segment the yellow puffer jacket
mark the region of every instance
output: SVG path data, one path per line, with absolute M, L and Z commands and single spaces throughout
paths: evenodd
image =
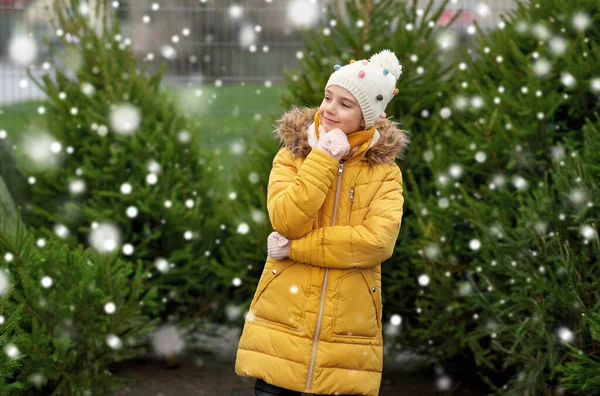
M 294 107 L 280 119 L 276 133 L 283 146 L 274 159 L 268 186 L 267 207 L 273 228 L 290 240 L 290 258 L 282 260 L 268 258 L 248 313 L 238 348 L 235 370 L 238 375 L 260 378 L 270 384 L 296 391 L 317 394 L 336 394 L 378 395 L 383 364 L 382 333 L 381 264 L 393 254 L 401 222 L 403 207 L 402 174 L 394 159 L 402 155 L 409 143 L 407 136 L 390 121 L 382 119 L 377 122 L 374 136 L 355 151 L 349 159 L 341 163 L 319 150 L 313 150 L 317 143 L 313 120 L 316 109 Z

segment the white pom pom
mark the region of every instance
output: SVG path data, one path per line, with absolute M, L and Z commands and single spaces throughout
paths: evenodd
M 373 55 L 369 60 L 370 62 L 388 70 L 397 80 L 402 73 L 402 66 L 395 55 L 392 51 L 386 49 L 379 52 Z

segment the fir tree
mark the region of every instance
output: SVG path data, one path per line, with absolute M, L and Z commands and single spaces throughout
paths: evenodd
M 110 363 L 131 358 L 145 351 L 145 337 L 155 326 L 159 319 L 151 319 L 142 313 L 143 304 L 155 305 L 156 289 L 146 289 L 143 280 L 144 272 L 141 260 L 135 267 L 115 255 L 100 254 L 80 246 L 71 250 L 57 237 L 42 238 L 32 229 L 27 229 L 19 222 L 14 233 L 7 230 L 3 223 L 0 227 L 0 255 L 3 259 L 0 276 L 0 348 L 3 352 L 0 356 L 0 394 L 11 394 L 18 389 L 23 394 L 38 389 L 54 394 L 106 394 L 122 381 L 113 378 L 107 367 Z
M 597 230 L 598 219 L 596 193 L 598 186 L 592 174 L 597 173 L 597 109 L 599 86 L 600 55 L 597 2 L 584 0 L 573 2 L 549 1 L 542 8 L 536 3 L 522 4 L 493 31 L 476 35 L 478 44 L 471 53 L 462 52 L 461 65 L 448 82 L 451 94 L 436 106 L 431 122 L 436 133 L 428 135 L 420 166 L 406 169 L 406 200 L 416 217 L 404 222 L 400 243 L 391 261 L 417 271 L 411 281 L 416 288 L 400 288 L 405 297 L 415 302 L 416 307 L 389 301 L 403 318 L 403 330 L 398 341 L 436 359 L 450 372 L 459 360 L 463 371 L 471 365 L 500 394 L 520 395 L 547 392 L 558 383 L 556 368 L 567 357 L 559 338 L 578 334 L 582 315 L 597 309 Z
M 211 216 L 215 209 L 214 180 L 210 159 L 200 153 L 197 124 L 185 116 L 168 93 L 160 89 L 163 68 L 151 74 L 134 59 L 128 38 L 122 36 L 119 24 L 106 2 L 98 2 L 97 19 L 81 13 L 78 0 L 62 0 L 54 3 L 52 11 L 59 44 L 51 44 L 55 67 L 36 84 L 49 96 L 43 105 L 46 121 L 28 134 L 21 157 L 26 157 L 28 147 L 45 150 L 44 162 L 23 163 L 27 176 L 35 178 L 29 189 L 28 224 L 45 229 L 47 234 L 56 233 L 74 245 L 82 243 L 101 251 L 120 252 L 127 260 L 143 262 L 148 281 L 158 286 L 162 312 L 176 316 L 175 308 L 196 310 L 199 306 L 216 298 L 221 280 L 215 277 L 213 253 L 222 231 Z

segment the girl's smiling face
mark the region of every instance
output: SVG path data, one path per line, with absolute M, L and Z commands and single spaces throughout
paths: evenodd
M 327 131 L 337 128 L 341 129 L 344 133 L 348 134 L 365 129 L 365 123 L 363 119 L 362 112 L 356 100 L 350 92 L 339 86 L 331 85 L 325 91 L 324 98 L 319 108 L 320 117 L 320 121 Z

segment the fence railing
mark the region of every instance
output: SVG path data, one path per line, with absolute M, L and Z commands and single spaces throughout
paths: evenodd
M 282 69 L 299 67 L 296 54 L 302 47 L 299 30 L 293 25 L 317 18 L 315 29 L 327 21 L 319 21 L 322 8 L 328 1 L 344 4 L 344 0 L 173 0 L 166 1 L 146 0 L 110 0 L 109 4 L 115 6 L 122 27 L 123 35 L 131 40 L 131 47 L 136 57 L 152 66 L 164 61 L 167 65 L 164 82 L 168 85 L 196 84 L 220 80 L 224 83 L 244 81 L 248 82 L 269 80 L 275 83 L 283 80 Z M 52 6 L 53 0 L 0 0 L 0 105 L 43 97 L 43 93 L 28 80 L 24 67 L 14 64 L 9 57 L 9 46 L 12 38 L 19 34 L 28 34 L 38 45 L 38 55 L 32 70 L 34 75 L 42 74 L 42 64 L 49 56 L 43 42 L 44 38 L 57 37 L 49 21 L 50 13 L 46 7 Z M 460 8 L 465 9 L 465 14 L 454 28 L 464 36 L 467 27 L 481 9 L 482 1 L 456 0 L 449 3 L 446 11 L 437 23 L 442 23 Z M 480 21 L 491 25 L 496 23 L 499 14 L 514 6 L 514 0 L 495 0 L 487 3 L 488 15 Z M 96 0 L 80 0 L 81 7 L 87 7 L 86 13 L 92 12 Z M 317 7 L 305 11 L 301 8 L 296 8 L 299 4 L 305 7 Z M 428 1 L 420 0 L 424 7 Z

